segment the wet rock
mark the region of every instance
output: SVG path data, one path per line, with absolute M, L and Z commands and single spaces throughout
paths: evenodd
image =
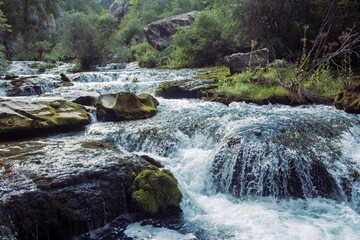
M 65 73 L 61 73 L 60 76 L 62 81 L 67 82 L 71 82 L 71 81 Z
M 224 58 L 225 62 L 225 65 L 229 67 L 230 69 L 231 74 L 238 73 L 242 72 L 247 70 L 249 66 L 250 61 L 251 63 L 251 69 L 254 69 L 258 67 L 264 68 L 267 64 L 269 61 L 269 50 L 265 48 L 264 49 L 251 52 L 247 53 L 236 53 L 231 55 Z
M 198 13 L 197 11 L 187 13 L 178 15 L 162 19 L 146 25 L 144 29 L 146 38 L 151 45 L 158 50 L 161 51 L 170 46 L 171 44 L 171 38 L 177 31 L 177 27 L 191 28 L 196 17 Z
M 64 129 L 73 129 L 90 123 L 90 118 L 88 114 L 82 106 L 74 103 L 63 100 L 52 100 L 46 99 L 32 100 L 25 98 L 18 98 L 14 99 L 0 99 L 0 137 L 7 137 L 28 136 L 34 134 Z
M 110 16 L 111 15 L 115 17 L 115 18 L 120 20 L 120 19 L 124 17 L 124 16 L 128 11 L 130 1 L 128 0 L 114 0 L 114 1 L 111 5 L 109 9 Z
M 288 128 L 284 128 L 279 126 L 281 130 L 274 128 L 268 128 L 261 131 L 256 130 L 248 132 L 245 136 L 229 138 L 227 142 L 221 147 L 215 156 L 211 169 L 212 178 L 216 187 L 217 191 L 231 194 L 238 198 L 245 199 L 250 199 L 265 196 L 271 196 L 277 198 L 307 198 L 320 197 L 343 201 L 344 197 L 343 190 L 338 185 L 334 176 L 329 173 L 326 163 L 340 159 L 341 154 L 329 139 L 328 132 L 324 129 L 314 129 L 314 126 L 310 124 L 309 126 L 296 126 Z M 323 156 L 319 153 L 326 153 L 326 157 Z M 315 148 L 317 152 L 313 152 Z
M 142 158 L 146 161 L 152 165 L 153 165 L 159 168 L 163 168 L 165 166 L 162 163 L 147 155 L 141 155 Z
M 19 76 L 12 74 L 8 75 L 6 75 L 4 79 L 7 80 L 12 80 L 18 78 L 19 78 Z
M 137 96 L 130 92 L 120 92 L 122 93 L 101 95 L 98 102 L 96 112 L 98 120 L 103 121 L 119 121 L 128 120 L 143 119 L 151 117 L 156 114 L 157 110 L 158 102 L 155 98 L 148 94 L 141 94 Z
M 97 96 L 83 96 L 79 97 L 72 102 L 86 106 L 94 106 L 94 107 L 96 106 L 98 102 L 98 98 L 100 97 Z
M 57 77 L 53 76 L 37 76 L 19 77 L 14 75 L 10 75 L 7 79 L 9 80 L 4 79 L 5 84 L 5 90 L 8 96 L 32 96 L 41 94 L 59 87 L 66 86 L 68 82 L 64 82 Z
M 2 184 L 2 191 L 0 197 L 0 235 L 1 233 L 2 225 L 12 232 L 17 232 L 17 239 L 71 239 L 75 236 L 90 232 L 114 221 L 118 224 L 125 227 L 129 222 L 139 221 L 144 217 L 136 203 L 131 201 L 132 193 L 131 188 L 134 184 L 135 177 L 145 170 L 151 169 L 158 171 L 155 167 L 150 165 L 139 156 L 124 156 L 117 150 L 111 147 L 104 141 L 90 140 L 81 142 L 82 136 L 77 139 L 70 137 L 66 139 L 53 139 L 46 141 L 29 141 L 17 143 L 8 143 L 0 144 L 0 155 L 3 151 L 5 155 L 0 156 L 0 162 L 10 165 L 11 171 L 6 174 L 0 165 L 0 180 Z M 174 183 L 172 173 L 165 172 Z M 131 220 L 131 215 L 136 215 L 136 219 Z M 26 159 L 20 159 L 23 155 L 27 155 Z M 43 159 L 36 163 L 35 159 Z M 7 149 L 14 149 L 9 153 Z M 70 144 L 66 142 L 74 141 Z
M 11 227 L 18 235 L 18 239 L 69 239 L 74 236 L 87 232 L 100 227 L 113 220 L 118 216 L 129 212 L 127 207 L 130 196 L 126 195 L 133 182 L 131 175 L 133 167 L 143 169 L 146 167 L 143 163 L 132 160 L 124 160 L 120 158 L 113 158 L 106 161 L 106 164 L 98 162 L 97 166 L 90 168 L 84 168 L 80 171 L 75 167 L 72 169 L 68 169 L 57 176 L 47 176 L 45 167 L 42 173 L 32 174 L 30 182 L 34 186 L 29 189 L 25 182 L 12 182 L 13 187 L 19 191 L 8 194 L 2 200 L 2 204 L 0 207 L 13 223 Z M 7 176 L 2 176 L 2 181 L 12 181 L 18 172 L 14 171 L 13 173 Z
M 360 114 L 360 84 L 355 84 L 353 85 L 347 86 L 340 90 L 337 94 L 334 101 L 335 105 L 337 109 L 343 110 L 348 113 Z
M 186 80 L 166 82 L 160 84 L 156 91 L 156 96 L 160 96 L 168 99 L 189 98 L 202 98 L 207 96 L 208 91 L 217 88 L 217 84 L 215 84 L 211 81 L 196 79 L 186 79 Z
M 145 212 L 151 214 L 155 214 L 163 211 L 172 206 L 177 208 L 182 200 L 182 194 L 179 189 L 177 180 L 169 170 L 153 171 L 155 170 L 144 170 L 135 178 L 133 187 L 132 200 L 137 206 Z

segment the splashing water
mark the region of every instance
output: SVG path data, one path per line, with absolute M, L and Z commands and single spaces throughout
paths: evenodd
M 192 99 L 170 100 L 159 98 L 159 111 L 153 118 L 129 122 L 111 123 L 103 123 L 95 121 L 82 132 L 49 137 L 41 143 L 45 145 L 45 157 L 53 160 L 53 175 L 73 166 L 71 162 L 77 161 L 65 153 L 60 155 L 57 146 L 74 151 L 82 148 L 77 141 L 84 140 L 101 140 L 125 153 L 147 154 L 162 162 L 178 179 L 180 188 L 184 196 L 181 206 L 184 214 L 184 227 L 186 233 L 179 233 L 173 230 L 140 225 L 138 222 L 127 227 L 125 234 L 136 239 L 357 239 L 360 235 L 360 178 L 355 174 L 360 172 L 360 116 L 348 114 L 329 106 L 307 106 L 293 107 L 278 105 L 257 106 L 253 104 L 233 103 L 228 106 L 221 104 Z M 133 64 L 123 69 L 75 74 L 67 74 L 75 85 L 71 87 L 50 89 L 41 95 L 48 97 L 62 97 L 71 101 L 80 96 L 122 91 L 131 91 L 138 94 L 144 92 L 154 94 L 155 89 L 161 82 L 191 78 L 197 71 L 179 70 L 159 70 L 139 69 Z

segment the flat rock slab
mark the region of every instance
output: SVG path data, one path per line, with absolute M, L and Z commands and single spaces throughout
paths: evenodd
M 9 137 L 20 136 L 30 136 L 34 134 L 57 130 L 64 129 L 70 129 L 86 125 L 90 123 L 90 117 L 84 108 L 84 107 L 78 104 L 63 100 L 43 99 L 32 100 L 27 98 L 17 98 L 15 99 L 0 99 L 0 140 L 5 140 Z

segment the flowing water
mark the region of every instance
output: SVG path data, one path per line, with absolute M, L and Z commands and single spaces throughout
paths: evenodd
M 93 116 L 93 122 L 82 132 L 65 134 L 33 140 L 46 146 L 45 156 L 56 161 L 62 161 L 58 164 L 59 170 L 67 167 L 66 161 L 75 161 L 70 157 L 57 154 L 58 141 L 63 148 L 79 148 L 77 140 L 102 140 L 125 153 L 146 154 L 162 162 L 178 179 L 180 188 L 184 196 L 181 206 L 184 216 L 184 223 L 176 231 L 165 226 L 159 227 L 137 223 L 132 224 L 127 227 L 125 234 L 136 239 L 360 239 L 360 116 L 348 114 L 331 106 L 306 106 L 292 107 L 280 105 L 259 106 L 254 104 L 233 103 L 228 106 L 222 104 L 191 99 L 171 100 L 158 98 L 160 104 L 158 113 L 151 119 L 114 123 L 99 123 Z M 140 69 L 133 62 L 122 69 L 114 70 L 105 69 L 95 72 L 68 74 L 75 86 L 44 90 L 43 97 L 60 97 L 71 100 L 81 96 L 123 91 L 154 94 L 156 88 L 161 82 L 185 79 L 195 75 L 197 71 L 183 70 L 158 70 Z M 43 76 L 53 77 L 55 73 L 45 73 Z M 10 69 L 20 69 L 18 62 Z M 14 74 L 22 74 L 13 70 Z

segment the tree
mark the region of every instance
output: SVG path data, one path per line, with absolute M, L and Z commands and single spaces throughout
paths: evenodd
M 0 9 L 0 39 L 2 39 L 5 32 L 7 32 L 11 31 L 10 28 L 11 27 L 8 23 L 7 25 L 7 21 L 6 17 L 1 9 L 1 7 Z M 5 57 L 5 52 L 4 54 L 5 48 L 0 41 L 0 71 L 2 71 L 7 65 Z M 0 0 L 0 7 L 2 6 L 3 4 L 2 0 L 1 2 Z
M 93 22 L 96 21 L 95 16 L 88 16 L 81 12 L 75 13 L 65 13 L 61 20 L 61 30 L 63 34 L 63 45 L 68 51 L 73 53 L 76 57 L 80 59 L 81 65 L 83 69 L 89 69 L 91 65 L 95 63 L 98 58 L 100 54 L 100 50 L 99 46 L 95 42 L 97 38 L 96 33 L 96 29 Z

